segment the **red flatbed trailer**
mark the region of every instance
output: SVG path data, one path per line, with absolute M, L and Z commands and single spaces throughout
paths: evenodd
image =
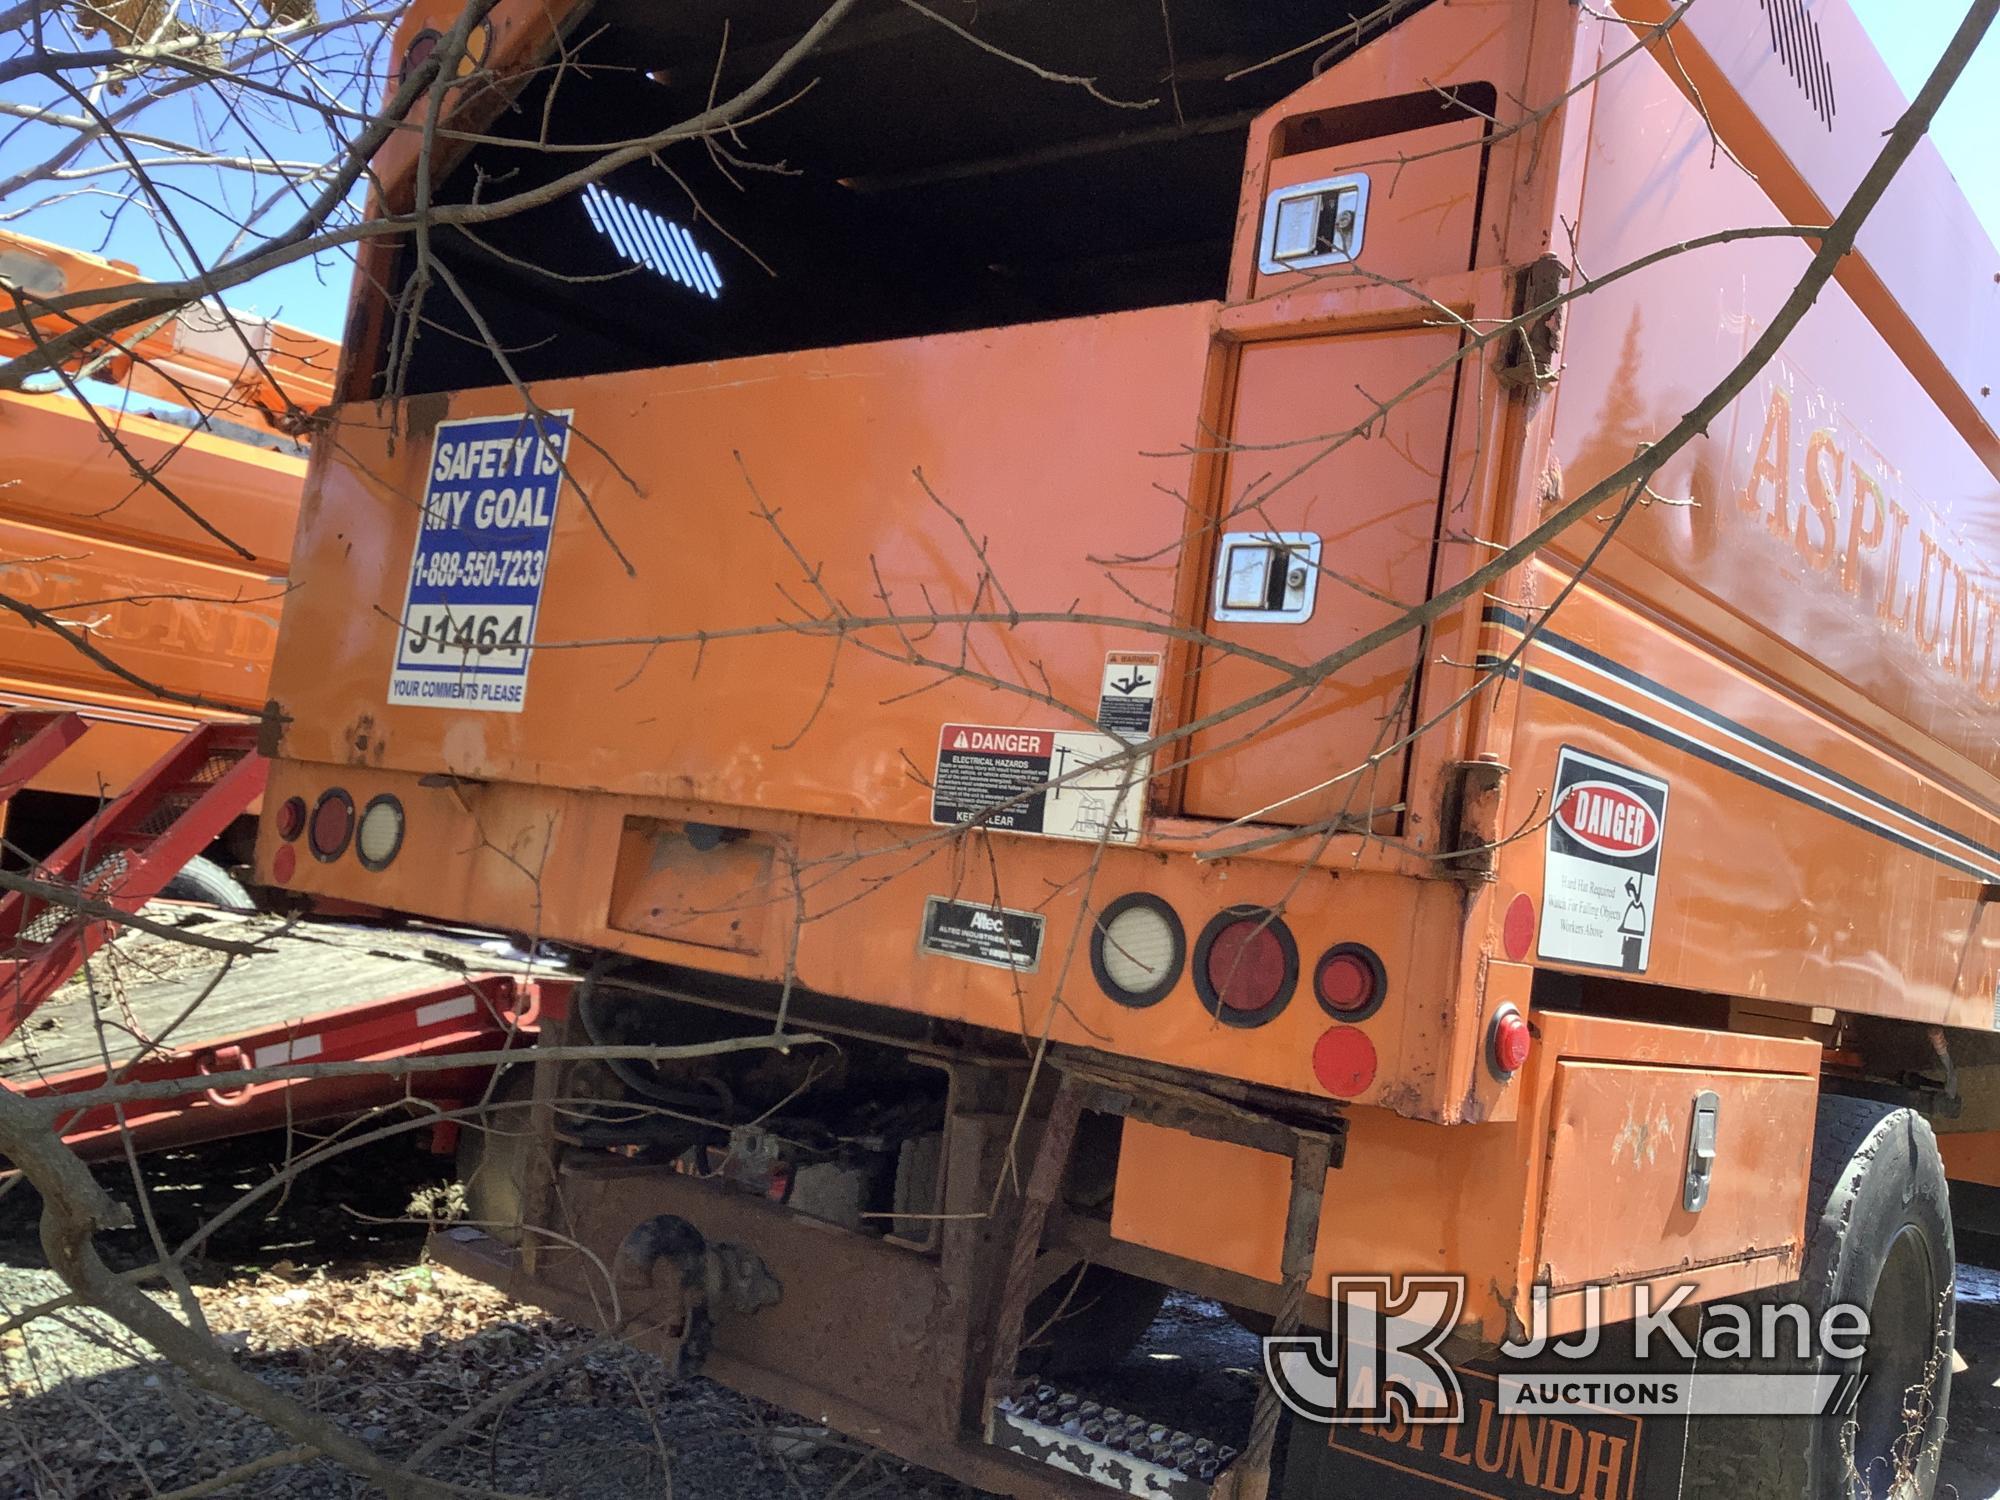
M 149 906 L 177 870 L 260 795 L 265 773 L 248 724 L 214 723 L 195 728 L 57 851 L 0 894 L 0 1083 L 29 1098 L 87 1094 L 111 1084 L 185 1084 L 171 1094 L 87 1105 L 61 1123 L 64 1139 L 87 1158 L 119 1152 L 122 1131 L 144 1152 L 287 1125 L 325 1124 L 403 1102 L 448 1113 L 480 1100 L 491 1066 L 225 1081 L 217 1077 L 292 1063 L 381 1062 L 489 1054 L 533 1042 L 547 979 L 532 964 L 497 961 L 492 938 L 460 932 L 384 928 L 189 906 L 151 906 L 155 929 L 110 945 L 124 914 Z M 72 712 L 0 714 L 0 804 L 84 737 L 88 723 Z M 441 1120 L 433 1145 L 448 1150 L 456 1127 Z M 203 936 L 223 938 L 245 952 L 198 946 Z M 70 890 L 88 899 L 88 911 L 61 894 Z

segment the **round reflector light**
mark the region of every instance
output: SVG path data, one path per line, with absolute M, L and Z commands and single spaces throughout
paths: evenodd
M 1386 976 L 1381 960 L 1372 950 L 1361 944 L 1343 943 L 1333 947 L 1321 958 L 1314 975 L 1315 993 L 1323 1009 L 1340 1020 L 1352 1022 L 1367 1018 L 1378 1011 L 1386 996 Z
M 398 800 L 390 794 L 381 794 L 370 801 L 361 816 L 355 839 L 357 857 L 366 868 L 377 871 L 385 867 L 397 856 L 404 836 L 405 820 L 403 810 Z
M 281 886 L 288 884 L 296 873 L 297 853 L 295 846 L 287 844 L 279 847 L 274 853 L 271 863 L 271 872 L 274 881 Z
M 1526 892 L 1516 895 L 1508 907 L 1503 920 L 1503 943 L 1509 958 L 1515 961 L 1525 960 L 1534 944 L 1536 916 L 1533 900 Z
M 336 859 L 346 850 L 354 829 L 355 811 L 352 799 L 343 789 L 334 788 L 322 794 L 312 813 L 308 842 L 316 858 L 328 862 Z
M 1194 965 L 1197 990 L 1210 1011 L 1226 1024 L 1241 1026 L 1261 1025 L 1278 1015 L 1289 1001 L 1298 977 L 1297 946 L 1280 916 L 1266 908 L 1246 905 L 1229 908 L 1210 921 L 1197 942 Z
M 1133 1007 L 1149 1006 L 1164 998 L 1179 981 L 1185 960 L 1185 929 L 1170 906 L 1157 896 L 1135 891 L 1110 902 L 1099 915 L 1091 955 L 1093 971 L 1100 987 L 1111 1000 Z
M 1337 1098 L 1351 1099 L 1366 1091 L 1374 1082 L 1378 1067 L 1377 1051 L 1365 1032 L 1348 1026 L 1337 1025 L 1326 1029 L 1315 1045 L 1312 1058 L 1315 1078 L 1327 1092 Z
M 1492 1024 L 1490 1041 L 1491 1059 L 1496 1070 L 1503 1075 L 1510 1075 L 1520 1070 L 1528 1060 L 1532 1046 L 1532 1034 L 1528 1023 L 1517 1008 L 1510 1005 L 1502 1008 L 1496 1015 Z
M 304 832 L 307 821 L 307 806 L 303 798 L 294 796 L 285 800 L 278 809 L 274 817 L 275 828 L 280 838 L 288 842 L 295 840 Z

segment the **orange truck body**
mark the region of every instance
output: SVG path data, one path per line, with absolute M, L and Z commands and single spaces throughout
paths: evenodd
M 0 705 L 79 710 L 92 726 L 82 748 L 60 758 L 33 783 L 40 790 L 96 797 L 123 789 L 190 726 L 206 718 L 262 713 L 305 465 L 299 445 L 272 431 L 269 447 L 243 432 L 328 401 L 337 354 L 328 342 L 278 324 L 241 317 L 241 337 L 199 308 L 71 365 L 69 376 L 84 374 L 224 421 L 215 429 L 177 424 L 98 395 L 94 413 L 51 376 L 34 390 L 0 394 L 0 442 L 8 457 L 0 498 L 0 592 L 69 629 L 131 674 L 122 678 L 37 619 L 12 610 L 0 616 Z M 0 275 L 40 296 L 116 285 L 133 279 L 133 267 L 11 234 L 0 235 Z M 63 320 L 50 316 L 0 330 L 0 353 L 13 358 L 61 329 Z
M 1926 144 L 1777 361 L 1661 474 L 1611 538 L 1587 521 L 1488 589 L 1317 683 L 1285 679 L 1448 587 L 1659 436 L 1742 356 L 1802 274 L 1815 241 L 1774 235 L 1670 254 L 1572 300 L 1532 370 L 1517 341 L 1475 338 L 1564 285 L 1536 279 L 1552 255 L 1580 279 L 1733 226 L 1828 223 L 1904 104 L 1846 8 L 1816 6 L 1816 54 L 1836 59 L 1838 97 L 1752 4 L 1694 6 L 1663 45 L 1664 4 L 1622 0 L 1603 18 L 1561 0 L 1426 5 L 1250 119 L 1227 276 L 1207 300 L 539 379 L 533 400 L 572 424 L 520 695 L 503 710 L 389 697 L 443 424 L 490 416 L 534 426 L 504 376 L 377 400 L 385 298 L 357 300 L 342 396 L 307 489 L 274 679 L 270 799 L 397 798 L 409 831 L 391 864 L 307 857 L 266 818 L 258 877 L 309 893 L 501 927 L 731 983 L 755 982 L 1231 1090 L 1284 1096 L 1344 1122 L 1344 1164 L 1328 1177 L 1314 1272 L 1466 1272 L 1469 1328 L 1490 1341 L 1522 1323 L 1537 1285 L 1567 1327 L 1591 1287 L 1619 1301 L 1677 1278 L 1724 1297 L 1798 1276 L 1810 1145 L 1823 1078 L 1880 1072 L 1873 1039 L 1991 1032 L 2000 977 L 2000 599 L 1990 583 L 2000 543 L 2000 261 Z M 939 781 L 963 731 L 1043 737 L 1097 731 L 1109 661 L 1158 670 L 1139 813 L 1066 839 L 938 817 Z M 1251 1146 L 1130 1119 L 1118 1158 L 1110 1237 L 1170 1264 L 1279 1281 L 1289 1164 Z M 1247 1024 L 1200 998 L 1191 961 L 1156 1004 L 1116 1004 L 1092 978 L 1097 913 L 1132 892 L 1165 902 L 1189 945 L 1228 907 L 1282 913 L 1291 999 Z M 1266 204 L 1289 187 L 1357 174 L 1373 183 L 1359 268 L 1266 270 Z M 1215 618 L 1219 548 L 1268 532 L 1318 536 L 1317 606 L 1297 625 Z M 933 898 L 1038 916 L 1047 938 L 1034 968 L 962 962 L 919 943 Z M 546 5 L 501 0 L 479 41 L 496 92 L 517 86 L 548 44 Z M 1387 1002 L 1351 1023 L 1313 994 L 1321 955 L 1353 942 L 1378 956 Z M 1682 1207 L 1692 1097 L 1710 1090 L 1731 1128 L 1706 1209 Z M 1494 1066 L 1495 1021 L 1511 1006 L 1534 1025 L 1525 1067 Z M 1573 848 L 1652 851 L 1635 890 Z M 386 202 L 408 193 L 413 136 L 385 153 Z M 394 249 L 377 246 L 357 286 L 393 285 Z M 452 24 L 455 9 L 418 4 L 403 36 Z

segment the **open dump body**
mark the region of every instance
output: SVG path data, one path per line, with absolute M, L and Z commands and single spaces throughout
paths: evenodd
M 1688 1281 L 1698 1302 L 1795 1279 L 1820 1216 L 1808 1175 L 1823 1085 L 1941 1105 L 1951 1068 L 1922 1026 L 1985 1027 L 2000 963 L 1985 896 L 2000 876 L 1977 537 L 1994 510 L 1990 378 L 1994 259 L 1935 156 L 1924 154 L 1785 348 L 1600 549 L 1618 494 L 1501 575 L 1476 571 L 1660 436 L 1772 325 L 1811 253 L 1788 237 L 1668 249 L 1729 225 L 1824 223 L 1862 174 L 1903 104 L 1845 8 L 1818 6 L 1809 46 L 1747 7 L 1698 9 L 1666 49 L 1640 3 L 1607 20 L 1556 0 L 1412 6 L 1384 33 L 1330 34 L 1327 8 L 1189 6 L 1131 3 L 1073 16 L 1042 4 L 864 8 L 726 137 L 650 139 L 768 67 L 817 12 L 774 7 L 723 52 L 707 10 L 565 10 L 565 55 L 600 67 L 572 90 L 528 7 L 498 6 L 474 46 L 496 79 L 464 86 L 483 140 L 436 163 L 446 201 L 536 194 L 523 214 L 430 241 L 451 282 L 424 304 L 453 334 L 400 345 L 410 248 L 375 250 L 337 437 L 303 522 L 278 668 L 275 791 L 297 815 L 264 831 L 259 870 L 298 889 L 516 929 L 613 954 L 566 1035 L 694 1047 L 636 1075 L 541 1067 L 525 1208 L 616 1271 L 536 1239 L 461 1235 L 444 1251 L 527 1294 L 621 1323 L 641 1298 L 655 1345 L 708 1352 L 722 1377 L 992 1484 L 1038 1490 L 977 1438 L 1025 1453 L 1052 1439 L 1008 1401 L 1033 1300 L 1081 1262 L 1291 1318 L 1330 1272 L 1464 1275 L 1463 1331 L 1489 1341 L 1528 1320 L 1539 1287 L 1558 1332 Z M 753 1256 L 783 1292 L 692 1313 L 668 1286 L 663 1219 Z M 309 810 L 374 806 L 406 836 L 385 858 L 314 838 Z M 774 1019 L 841 1039 L 829 1072 L 756 1051 Z M 567 196 L 543 190 L 615 140 L 655 147 Z M 1959 266 L 1907 232 L 1919 203 L 1944 216 Z M 623 1124 L 575 1095 L 680 1111 L 673 1123 Z M 382 163 L 392 206 L 409 184 L 402 145 Z
M 1459 296 L 1513 297 L 1504 275 L 1469 273 L 1482 214 L 1491 239 L 1541 230 L 1486 182 L 1482 74 L 1457 102 L 1401 84 L 1383 105 L 1247 122 L 1310 73 L 1311 57 L 1243 71 L 1326 27 L 1322 13 L 1194 9 L 1174 30 L 1178 74 L 1159 56 L 1156 7 L 1110 6 L 1071 43 L 1097 80 L 1089 89 L 1036 76 L 916 12 L 855 18 L 796 111 L 774 113 L 756 150 L 795 168 L 711 223 L 674 206 L 678 173 L 707 204 L 729 157 L 696 144 L 521 216 L 438 242 L 454 277 L 547 411 L 571 413 L 560 502 L 475 503 L 522 408 L 476 343 L 426 332 L 407 363 L 408 393 L 386 423 L 352 406 L 301 541 L 331 571 L 300 583 L 286 617 L 302 674 L 280 687 L 287 759 L 480 781 L 488 819 L 529 781 L 580 799 L 546 858 L 590 867 L 595 910 L 564 934 L 771 983 L 791 964 L 814 992 L 903 1004 L 1005 1030 L 1039 1029 L 1077 916 L 1115 893 L 1152 888 L 1183 916 L 1185 950 L 1223 907 L 1287 904 L 1287 931 L 1251 940 L 1297 977 L 1334 943 L 1363 933 L 1416 1011 L 1384 1019 L 1360 1093 L 1449 1117 L 1498 1092 L 1464 1048 L 1438 1046 L 1457 955 L 1417 932 L 1461 909 L 1460 889 L 1433 881 L 1441 788 L 1467 727 L 1399 745 L 1440 683 L 1407 633 L 1340 681 L 1293 683 L 1298 667 L 1389 621 L 1430 587 L 1458 388 L 1458 334 L 1411 316 L 1407 294 L 1378 286 L 1358 318 L 1300 328 L 1280 294 L 1314 278 L 1254 270 L 1265 180 L 1286 189 L 1394 150 L 1423 156 L 1371 205 L 1367 243 L 1410 273 L 1459 277 Z M 1312 1008 L 1231 1002 L 1223 1031 L 1187 980 L 1180 1005 L 1107 1008 L 1070 1037 L 1314 1093 Z M 794 946 L 772 876 L 803 859 L 818 907 L 870 891 L 919 922 L 932 895 L 1032 912 L 1048 953 L 1027 976 L 945 958 L 910 986 L 908 920 L 806 925 Z M 613 7 L 573 22 L 590 57 L 663 59 L 647 71 L 611 69 L 605 89 L 527 95 L 503 119 L 579 142 L 673 118 L 691 96 L 636 11 Z M 407 856 L 372 880 L 368 900 L 448 908 L 533 930 L 534 884 L 476 858 L 418 871 Z M 1269 860 L 1222 866 L 1141 854 L 1135 845 L 1217 852 L 1242 817 L 1312 829 Z M 485 144 L 444 180 L 448 196 L 503 178 L 533 192 L 566 158 Z M 876 81 L 910 71 L 947 80 L 957 104 L 928 120 L 921 97 L 883 122 Z M 1222 536 L 1245 544 L 1249 604 L 1213 620 L 1207 603 Z M 1353 433 L 1338 477 L 1277 447 L 1318 428 Z M 519 668 L 532 631 L 533 671 L 467 677 L 457 639 L 467 628 Z M 1003 812 L 983 790 L 1043 766 L 1066 781 Z M 449 540 L 409 589 L 421 496 Z M 1075 839 L 993 838 L 990 857 L 960 858 L 966 822 Z M 1123 746 L 1171 730 L 1150 778 L 1136 761 L 1085 769 Z M 687 859 L 684 821 L 757 831 Z M 544 516 L 582 563 L 540 571 Z M 1004 12 L 1024 46 L 1047 18 L 1032 5 Z M 1515 73 L 1528 63 L 1511 25 L 1489 38 Z M 291 882 L 338 885 L 339 867 L 300 860 Z M 1318 538 L 1282 568 L 1265 534 Z M 477 619 L 451 597 L 496 576 Z M 390 692 L 380 652 L 410 619 Z M 1409 396 L 1371 424 L 1377 380 Z M 1459 504 L 1493 503 L 1468 462 Z M 1105 883 L 1077 882 L 1102 834 Z M 554 252 L 584 282 L 536 279 Z M 1345 876 L 1300 873 L 1339 847 Z M 1374 755 L 1365 773 L 1318 791 L 1311 786 Z M 367 301 L 363 341 L 393 336 Z M 361 398 L 388 356 L 355 364 Z

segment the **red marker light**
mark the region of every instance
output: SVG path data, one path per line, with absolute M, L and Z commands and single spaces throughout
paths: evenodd
M 1379 1008 L 1386 994 L 1386 978 L 1382 962 L 1372 950 L 1360 944 L 1346 943 L 1334 946 L 1321 958 L 1314 975 L 1315 994 L 1326 1011 L 1338 1019 L 1351 1022 L 1366 1018 Z
M 290 845 L 282 845 L 273 855 L 271 869 L 273 879 L 280 885 L 288 884 L 295 873 L 297 860 L 296 849 Z
M 441 34 L 434 29 L 426 28 L 411 39 L 398 72 L 398 83 L 404 81 L 427 61 L 435 51 L 442 39 Z
M 1518 1009 L 1510 1005 L 1499 1010 L 1492 1024 L 1490 1038 L 1491 1061 L 1498 1072 L 1504 1075 L 1511 1075 L 1519 1071 L 1528 1060 L 1532 1047 L 1532 1034 L 1529 1024 Z
M 307 807 L 303 798 L 294 795 L 283 802 L 274 816 L 274 825 L 280 838 L 289 842 L 297 839 L 304 830 L 307 822 Z

